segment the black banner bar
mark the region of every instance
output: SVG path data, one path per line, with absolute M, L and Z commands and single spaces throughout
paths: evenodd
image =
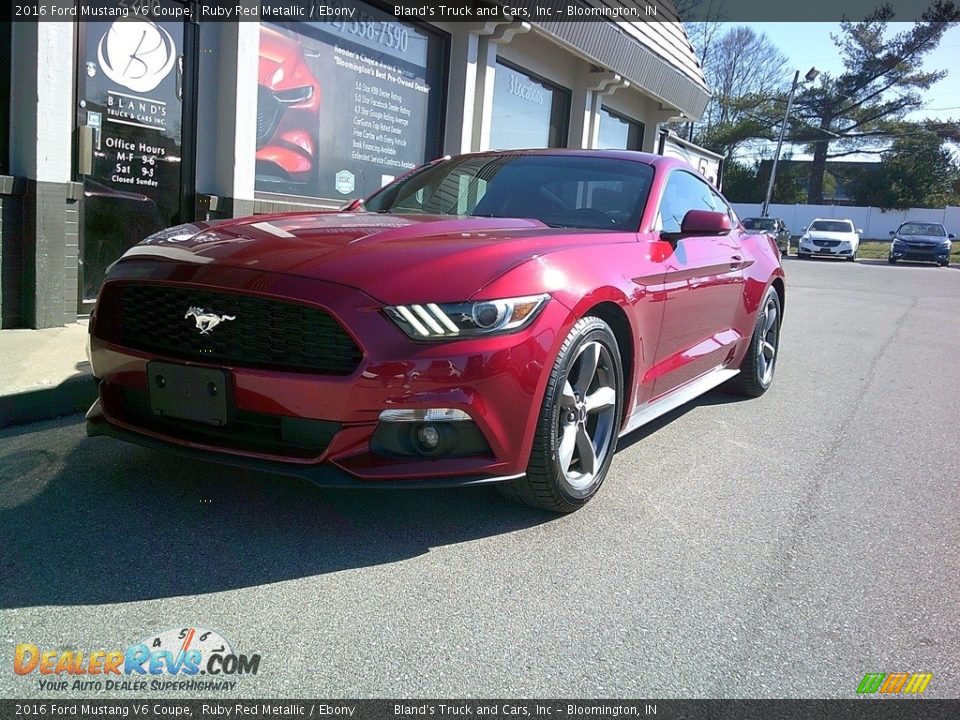
M 239 718 L 308 718 L 366 720 L 416 719 L 451 720 L 467 718 L 494 718 L 498 720 L 579 720 L 635 718 L 654 718 L 661 720 L 942 720 L 960 718 L 960 700 L 886 699 L 812 700 L 499 700 L 233 700 L 221 699 L 199 700 L 106 700 L 90 698 L 71 700 L 0 700 L 0 718 L 217 718 L 221 720 Z
M 529 22 L 675 22 L 678 17 L 685 22 L 835 22 L 843 19 L 862 20 L 882 4 L 889 5 L 894 14 L 893 20 L 909 22 L 931 19 L 956 22 L 960 13 L 954 0 L 846 0 L 807 0 L 803 2 L 771 2 L 767 0 L 727 0 L 719 4 L 714 0 L 625 0 L 621 2 L 602 2 L 598 0 L 383 0 L 375 3 L 399 19 L 450 22 L 524 21 Z M 198 22 L 277 21 L 354 22 L 359 20 L 351 11 L 355 3 L 349 0 L 200 0 L 171 8 L 154 0 L 11 0 L 0 5 L 0 20 L 16 22 L 75 21 L 117 19 L 118 15 L 163 20 L 188 19 Z M 936 3 L 939 7 L 936 19 L 928 14 Z

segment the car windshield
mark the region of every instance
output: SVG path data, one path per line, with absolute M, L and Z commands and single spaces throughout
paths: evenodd
M 776 222 L 774 219 L 764 218 L 748 218 L 743 220 L 744 227 L 749 230 L 776 230 Z
M 552 155 L 492 154 L 468 156 L 431 164 L 387 186 L 366 201 L 365 208 L 373 212 L 388 213 L 536 219 L 551 227 L 568 227 L 603 230 L 636 231 L 648 196 L 653 176 L 653 168 L 645 163 L 614 158 Z
M 942 225 L 935 223 L 904 223 L 897 232 L 901 235 L 924 236 L 936 236 L 945 237 L 946 233 Z
M 854 232 L 853 226 L 850 221 L 822 220 L 815 221 L 810 225 L 809 230 L 814 231 L 845 233 L 850 233 Z

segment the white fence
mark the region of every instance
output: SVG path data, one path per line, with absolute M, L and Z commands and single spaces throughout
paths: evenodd
M 814 218 L 851 219 L 857 229 L 862 229 L 862 239 L 888 240 L 890 231 L 895 230 L 905 220 L 942 223 L 948 232 L 960 236 L 960 207 L 948 206 L 942 209 L 923 209 L 913 208 L 905 211 L 893 210 L 884 210 L 874 207 L 827 205 L 804 205 L 770 204 L 769 216 L 782 218 L 794 236 L 800 235 Z M 761 216 L 762 204 L 733 203 L 734 209 L 741 218 Z

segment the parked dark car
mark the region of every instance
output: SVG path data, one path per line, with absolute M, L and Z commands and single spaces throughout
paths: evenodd
M 929 222 L 908 221 L 901 224 L 897 230 L 890 233 L 893 237 L 888 256 L 888 263 L 893 264 L 900 260 L 935 262 L 942 266 L 949 266 L 949 260 L 954 234 L 948 234 L 942 224 Z
M 767 232 L 773 237 L 782 254 L 789 255 L 790 232 L 783 220 L 779 218 L 759 217 L 752 217 L 741 220 L 744 227 L 748 232 Z

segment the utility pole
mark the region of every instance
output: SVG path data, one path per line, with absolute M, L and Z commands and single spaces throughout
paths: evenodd
M 778 163 L 786 130 L 796 91 L 800 82 L 799 77 L 799 70 L 796 70 L 789 97 L 783 122 L 781 128 L 772 166 L 766 195 L 761 214 L 762 217 L 768 217 Z M 813 66 L 805 76 L 805 82 L 811 82 L 819 75 L 819 71 Z

